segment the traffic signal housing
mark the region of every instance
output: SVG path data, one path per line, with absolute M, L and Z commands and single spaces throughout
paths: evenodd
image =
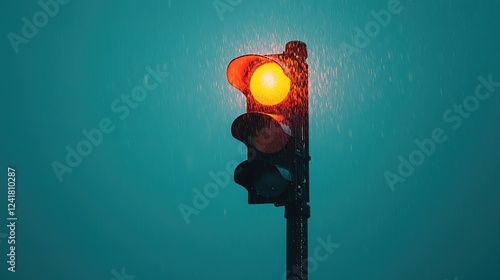
M 280 54 L 258 55 L 247 55 L 241 56 L 231 61 L 227 70 L 228 82 L 245 95 L 247 112 L 234 120 L 231 128 L 232 136 L 243 142 L 248 147 L 247 160 L 239 164 L 235 170 L 234 181 L 248 190 L 248 204 L 261 204 L 270 203 L 280 206 L 299 201 L 309 202 L 309 187 L 308 168 L 309 154 L 308 131 L 308 66 L 306 62 L 307 54 L 306 44 L 299 41 L 293 41 L 286 44 L 284 52 Z

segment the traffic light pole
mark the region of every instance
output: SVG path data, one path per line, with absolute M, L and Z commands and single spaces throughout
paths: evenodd
M 286 205 L 285 208 L 285 217 L 287 221 L 287 251 L 286 256 L 287 276 L 286 280 L 308 280 L 308 267 L 307 263 L 308 255 L 308 219 L 310 216 L 310 206 L 305 202 L 299 202 Z
M 299 75 L 298 87 L 296 89 L 299 102 L 297 102 L 297 112 L 298 118 L 294 118 L 294 125 L 295 155 L 294 164 L 296 176 L 293 183 L 294 195 L 293 193 L 294 200 L 285 205 L 285 217 L 287 221 L 287 251 L 286 255 L 287 275 L 287 280 L 308 280 L 308 218 L 310 217 L 309 194 L 309 164 L 310 158 L 309 153 L 308 100 L 308 67 L 306 62 L 307 56 L 307 50 L 306 46 L 303 42 L 293 41 L 288 43 L 285 48 L 285 53 L 293 57 L 297 62 L 297 70 L 300 74 Z

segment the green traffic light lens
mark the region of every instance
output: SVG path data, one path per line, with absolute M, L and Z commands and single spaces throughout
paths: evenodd
M 291 181 L 291 175 L 289 171 L 280 167 L 272 166 L 272 168 L 269 168 L 260 174 L 262 175 L 255 179 L 254 184 L 255 190 L 258 195 L 267 198 L 271 198 L 276 197 L 282 194 L 286 189 Z

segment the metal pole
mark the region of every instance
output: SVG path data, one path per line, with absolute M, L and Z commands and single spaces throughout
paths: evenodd
M 287 270 L 287 280 L 308 280 L 308 268 L 307 264 L 308 254 L 308 219 L 310 216 L 310 206 L 305 202 L 295 202 L 297 203 L 292 203 L 285 206 L 285 217 L 287 221 L 287 252 L 286 256 Z
M 307 48 L 305 43 L 298 41 L 291 41 L 286 44 L 285 49 L 285 54 L 293 57 L 297 64 L 294 69 L 298 83 L 295 94 L 297 97 L 297 103 L 298 109 L 293 113 L 297 115 L 293 119 L 295 146 L 294 172 L 296 175 L 293 182 L 294 196 L 294 201 L 285 205 L 285 217 L 287 221 L 287 251 L 286 255 L 287 271 L 287 280 L 308 280 L 308 218 L 310 217 L 309 194 L 309 162 L 310 158 L 309 154 L 308 113 L 308 66 L 306 61 L 307 57 Z

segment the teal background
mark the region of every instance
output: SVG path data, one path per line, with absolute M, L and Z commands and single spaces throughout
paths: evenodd
M 123 269 L 136 280 L 173 279 L 281 279 L 285 270 L 285 221 L 282 208 L 266 205 L 247 205 L 247 192 L 232 181 L 186 222 L 178 208 L 182 204 L 193 206 L 194 189 L 200 190 L 213 180 L 209 173 L 227 174 L 226 165 L 244 160 L 241 144 L 230 135 L 230 124 L 245 108 L 243 95 L 229 85 L 224 72 L 231 59 L 247 53 L 280 53 L 289 40 L 303 40 L 309 47 L 310 89 L 311 216 L 309 226 L 309 247 L 311 257 L 320 237 L 341 245 L 310 273 L 310 279 L 430 279 L 500 279 L 500 86 L 455 131 L 443 118 L 444 112 L 474 93 L 480 75 L 500 82 L 500 2 L 492 0 L 474 1 L 401 1 L 402 11 L 363 48 L 349 57 L 341 47 L 343 42 L 354 44 L 355 30 L 374 20 L 369 12 L 387 8 L 388 0 L 357 1 L 231 1 L 236 5 L 219 17 L 212 1 L 70 1 L 15 53 L 7 35 L 10 31 L 21 35 L 22 17 L 31 18 L 41 9 L 36 1 L 9 1 L 1 4 L 0 47 L 0 183 L 0 279 L 117 279 L 133 279 L 120 274 Z M 383 172 L 397 172 L 400 156 L 407 157 L 416 147 L 413 141 L 430 137 L 433 129 L 442 127 L 448 138 L 392 193 Z M 60 183 L 51 165 L 54 161 L 65 163 L 67 145 L 74 148 L 84 137 L 81 131 L 95 129 L 103 118 L 109 118 L 115 127 L 71 173 L 65 173 Z M 111 103 L 147 80 L 145 68 L 158 66 L 170 75 L 122 120 L 111 109 Z M 7 178 L 7 166 L 15 166 L 17 183 L 16 196 L 16 273 L 7 272 Z

